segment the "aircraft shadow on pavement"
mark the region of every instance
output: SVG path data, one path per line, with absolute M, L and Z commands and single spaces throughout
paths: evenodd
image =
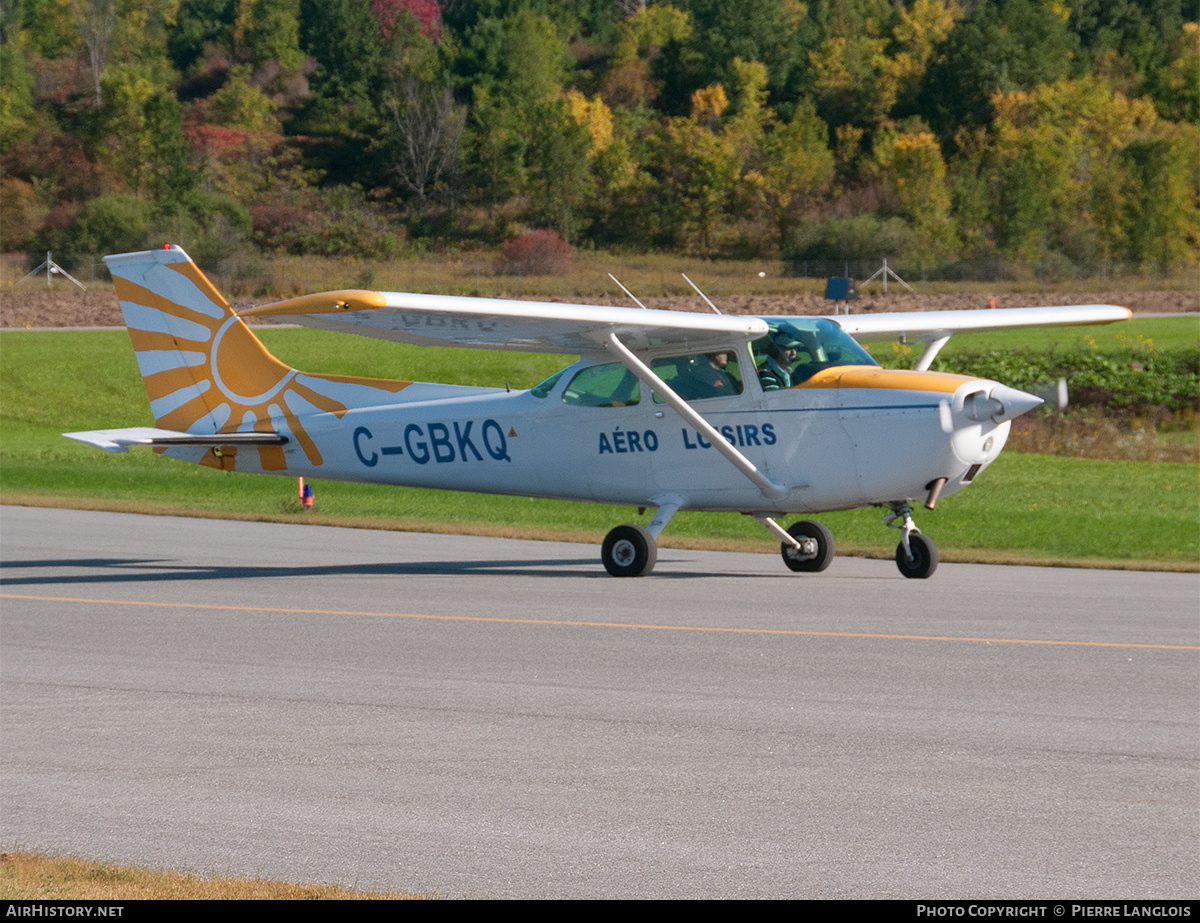
M 318 565 L 301 564 L 284 566 L 191 565 L 166 559 L 110 558 L 67 558 L 0 561 L 0 587 L 64 585 L 156 583 L 160 582 L 312 577 L 477 575 L 482 576 L 579 577 L 612 580 L 598 563 L 589 558 L 548 559 L 540 561 L 494 559 Z M 676 571 L 665 568 L 653 573 L 654 578 L 692 578 L 769 576 L 764 574 Z M 62 572 L 84 570 L 89 573 Z

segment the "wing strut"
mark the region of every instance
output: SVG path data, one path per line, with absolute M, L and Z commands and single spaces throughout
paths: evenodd
M 647 387 L 657 392 L 670 407 L 699 432 L 770 500 L 780 500 L 789 493 L 789 489 L 770 480 L 744 455 L 725 439 L 720 433 L 689 405 L 627 347 L 619 339 L 615 333 L 609 332 L 605 340 L 605 347 L 620 356 L 623 364 Z
M 927 371 L 940 350 L 950 340 L 950 333 L 945 331 L 938 331 L 926 335 L 922 338 L 925 349 L 914 366 L 914 370 Z

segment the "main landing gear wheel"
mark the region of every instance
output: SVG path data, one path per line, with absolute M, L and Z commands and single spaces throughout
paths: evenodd
M 784 562 L 793 572 L 820 572 L 827 568 L 835 556 L 835 542 L 830 530 L 819 522 L 811 521 L 800 521 L 791 525 L 786 531 L 802 545 L 799 550 L 786 543 L 781 543 L 781 554 Z
M 602 560 L 605 568 L 610 575 L 617 577 L 636 577 L 650 573 L 656 563 L 657 549 L 653 536 L 644 528 L 635 524 L 625 524 L 615 528 L 608 533 L 602 546 Z
M 912 559 L 906 555 L 903 543 L 898 544 L 896 552 L 896 561 L 898 568 L 904 577 L 921 579 L 930 577 L 936 569 L 939 559 L 937 546 L 923 534 L 914 532 L 908 538 Z

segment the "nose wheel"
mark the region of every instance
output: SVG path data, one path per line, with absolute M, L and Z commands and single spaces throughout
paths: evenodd
M 901 530 L 901 540 L 897 547 L 895 556 L 898 569 L 905 578 L 924 579 L 929 577 L 935 572 L 939 559 L 937 547 L 929 538 L 920 533 L 911 517 L 911 508 L 906 503 L 893 507 L 893 513 L 885 519 L 889 527 Z

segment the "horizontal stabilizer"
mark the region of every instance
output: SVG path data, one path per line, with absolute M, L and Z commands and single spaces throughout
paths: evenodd
M 134 427 L 118 429 L 64 433 L 64 436 L 110 452 L 127 452 L 130 446 L 161 448 L 183 446 L 202 446 L 206 447 L 283 445 L 287 443 L 287 437 L 274 433 L 259 433 L 255 432 L 214 434 L 198 434 L 148 427 Z

